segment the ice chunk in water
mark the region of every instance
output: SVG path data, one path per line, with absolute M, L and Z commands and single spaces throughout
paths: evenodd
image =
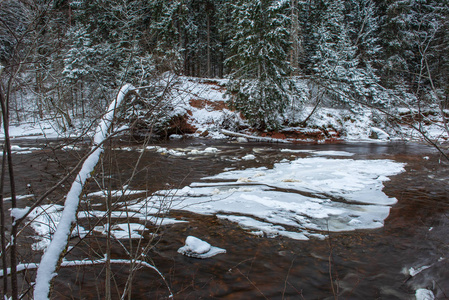
M 186 256 L 197 258 L 208 258 L 216 255 L 222 253 L 226 253 L 227 250 L 216 247 L 211 246 L 210 244 L 197 238 L 193 236 L 187 236 L 184 246 L 178 249 L 178 253 L 182 254 Z

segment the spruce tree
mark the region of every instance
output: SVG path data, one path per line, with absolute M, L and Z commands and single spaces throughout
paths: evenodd
M 114 0 L 107 3 L 95 0 L 91 1 L 77 1 L 72 7 L 74 14 L 75 24 L 72 28 L 70 33 L 72 44 L 65 57 L 65 73 L 67 81 L 72 83 L 81 78 L 86 82 L 93 85 L 99 85 L 104 92 L 115 89 L 125 82 L 131 82 L 135 85 L 146 85 L 150 79 L 151 72 L 154 68 L 146 34 L 148 30 L 148 19 L 149 13 L 145 5 L 140 1 L 124 1 Z
M 230 81 L 227 92 L 232 96 L 233 105 L 249 120 L 250 124 L 261 129 L 278 129 L 282 122 L 282 113 L 291 100 L 294 84 L 289 77 L 291 70 L 288 60 L 288 53 L 290 45 L 288 30 L 289 19 L 283 12 L 283 6 L 279 1 L 269 0 L 260 0 L 254 1 L 240 0 L 233 7 L 232 16 L 234 32 L 230 45 L 231 54 L 226 63 L 230 71 Z
M 361 33 L 360 30 L 364 28 L 355 25 L 352 30 L 358 32 L 354 40 L 351 39 L 351 29 L 345 17 L 345 3 L 341 0 L 321 1 L 315 1 L 314 8 L 318 10 L 319 14 L 315 13 L 314 18 L 310 27 L 311 37 L 311 42 L 308 43 L 308 49 L 310 56 L 310 67 L 309 71 L 314 82 L 318 85 L 324 87 L 330 99 L 338 100 L 337 102 L 350 104 L 368 102 L 379 104 L 383 104 L 383 101 L 379 94 L 376 84 L 378 79 L 371 67 L 371 59 L 368 52 L 363 53 L 363 29 Z M 360 63 L 360 59 L 364 60 L 363 64 Z
M 448 32 L 449 4 L 447 0 L 439 1 L 390 0 L 386 8 L 386 15 L 383 20 L 382 29 L 382 39 L 385 48 L 383 73 L 385 74 L 383 84 L 388 87 L 397 91 L 405 98 L 414 99 L 418 101 L 435 98 L 435 89 L 439 89 L 440 99 L 447 97 L 444 91 L 448 86 L 447 82 Z M 432 78 L 436 82 L 431 82 Z
M 158 0 L 151 5 L 156 9 L 157 13 L 153 13 L 154 19 L 152 22 L 152 31 L 155 38 L 157 58 L 169 65 L 176 65 L 175 72 L 188 76 L 207 77 L 222 76 L 223 50 L 223 46 L 220 25 L 223 25 L 223 16 L 221 8 L 226 1 L 222 0 L 180 0 L 176 1 Z
M 356 54 L 360 67 L 370 69 L 377 65 L 381 51 L 380 41 L 378 36 L 379 34 L 379 23 L 380 21 L 375 4 L 372 0 L 351 0 L 345 2 L 346 8 L 346 16 L 348 27 L 348 34 L 352 42 L 356 48 Z

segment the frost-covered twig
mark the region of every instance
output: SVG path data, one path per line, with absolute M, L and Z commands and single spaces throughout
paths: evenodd
M 71 233 L 72 224 L 76 221 L 76 213 L 78 209 L 79 199 L 86 181 L 89 178 L 100 158 L 103 148 L 97 146 L 102 144 L 107 137 L 115 115 L 116 110 L 124 100 L 127 94 L 134 90 L 133 85 L 127 84 L 120 89 L 116 99 L 110 105 L 106 113 L 103 117 L 98 126 L 93 141 L 93 148 L 97 148 L 92 153 L 85 161 L 75 180 L 72 185 L 70 190 L 67 195 L 62 216 L 51 242 L 43 255 L 39 266 L 37 270 L 35 290 L 34 291 L 34 299 L 48 299 L 51 281 L 56 274 L 56 269 L 62 253 L 66 247 L 68 239 Z

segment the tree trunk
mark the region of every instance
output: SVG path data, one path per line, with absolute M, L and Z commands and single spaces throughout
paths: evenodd
M 291 0 L 291 12 L 292 16 L 291 41 L 290 61 L 293 71 L 293 75 L 298 75 L 299 71 L 299 65 L 298 61 L 300 53 L 299 31 L 298 8 L 298 1 L 296 0 Z
M 210 32 L 210 16 L 211 15 L 207 14 L 207 77 L 210 78 L 212 77 L 211 62 L 211 51 Z

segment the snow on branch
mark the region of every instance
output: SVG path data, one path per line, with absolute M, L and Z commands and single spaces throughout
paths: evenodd
M 115 100 L 110 105 L 105 115 L 104 115 L 97 128 L 93 139 L 92 152 L 84 162 L 81 169 L 72 185 L 70 190 L 67 195 L 62 216 L 52 240 L 42 257 L 38 268 L 37 269 L 36 282 L 34 292 L 34 299 L 48 299 L 50 288 L 50 284 L 53 277 L 56 276 L 56 269 L 61 255 L 66 247 L 68 239 L 71 233 L 72 224 L 76 221 L 76 215 L 79 203 L 79 199 L 86 181 L 90 176 L 100 158 L 103 149 L 102 145 L 106 139 L 117 109 L 124 100 L 127 94 L 136 89 L 130 84 L 126 84 L 120 90 Z
M 273 138 L 267 137 L 262 137 L 245 134 L 235 132 L 223 129 L 221 129 L 220 132 L 225 135 L 227 136 L 234 137 L 240 137 L 257 141 L 265 142 L 280 143 L 289 143 L 291 142 L 286 140 Z

